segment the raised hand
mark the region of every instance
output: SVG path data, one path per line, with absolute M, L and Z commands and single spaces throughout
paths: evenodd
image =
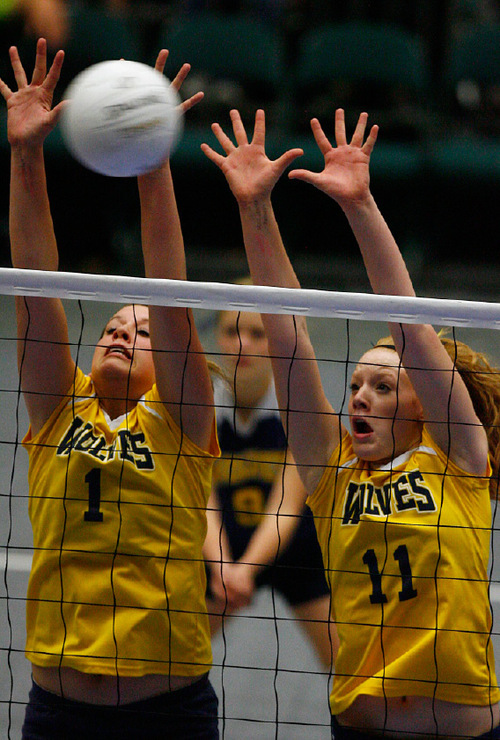
M 55 126 L 59 118 L 65 103 L 60 103 L 52 109 L 53 94 L 59 78 L 64 58 L 64 51 L 58 51 L 47 74 L 47 45 L 45 39 L 38 39 L 35 64 L 31 82 L 28 82 L 27 75 L 21 62 L 17 48 L 13 46 L 9 51 L 11 63 L 18 89 L 13 92 L 4 81 L 0 80 L 0 93 L 7 103 L 8 115 L 8 123 L 7 130 L 9 143 L 12 147 L 21 146 L 37 147 L 41 145 L 46 137 Z
M 232 192 L 239 203 L 244 204 L 262 200 L 269 197 L 276 183 L 287 167 L 299 156 L 303 154 L 302 149 L 291 149 L 275 160 L 270 160 L 265 151 L 265 115 L 263 110 L 256 111 L 253 139 L 249 142 L 238 110 L 231 110 L 230 114 L 236 145 L 216 122 L 212 125 L 212 129 L 217 139 L 225 152 L 225 156 L 217 152 L 204 142 L 201 147 L 206 156 L 219 167 L 225 176 Z
M 171 82 L 171 85 L 176 92 L 179 92 L 191 69 L 191 64 L 185 63 Z M 184 114 L 203 99 L 204 93 L 200 91 L 181 103 L 181 109 Z M 159 53 L 155 65 L 155 69 L 163 74 L 164 69 L 169 53 L 167 49 L 162 49 Z
M 311 120 L 311 127 L 317 144 L 326 161 L 323 171 L 318 173 L 302 169 L 292 170 L 289 174 L 289 179 L 297 179 L 311 184 L 334 199 L 341 205 L 363 200 L 369 195 L 369 162 L 378 134 L 378 126 L 372 126 L 365 141 L 365 134 L 367 123 L 368 113 L 361 113 L 350 143 L 347 142 L 344 113 L 343 109 L 337 109 L 335 117 L 335 133 L 336 147 L 332 146 L 317 119 Z

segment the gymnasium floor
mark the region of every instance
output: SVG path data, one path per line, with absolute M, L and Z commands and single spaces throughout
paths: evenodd
M 224 717 L 220 724 L 222 737 L 226 740 L 327 740 L 330 736 L 327 700 L 328 676 L 323 675 L 318 661 L 284 604 L 268 592 L 259 593 L 253 605 L 228 623 L 223 634 L 215 641 L 212 680 L 218 692 Z M 26 454 L 18 444 L 26 428 L 26 416 L 23 404 L 17 405 L 17 377 L 15 357 L 13 298 L 0 296 L 0 383 L 3 391 L 0 402 L 0 570 L 3 575 L 0 585 L 0 740 L 19 740 L 24 707 L 30 683 L 29 667 L 23 655 L 24 635 L 24 602 L 30 558 L 31 535 L 27 514 L 26 481 Z M 329 395 L 338 408 L 341 401 L 346 352 L 346 323 L 341 321 L 312 320 L 309 325 L 318 356 L 329 360 L 322 365 L 322 372 Z M 85 320 L 80 365 L 88 370 L 92 353 L 91 343 L 97 336 L 114 306 L 87 302 L 84 306 Z M 388 332 L 383 324 L 362 324 L 352 321 L 349 357 L 355 359 L 368 344 Z M 500 365 L 500 348 L 495 331 L 459 332 L 459 337 L 488 352 L 493 361 Z M 494 643 L 500 656 L 500 641 L 497 623 L 500 612 L 500 566 L 493 566 L 492 598 L 495 616 Z M 210 316 L 197 314 L 197 321 L 208 351 L 214 350 Z M 80 324 L 78 306 L 68 303 L 72 340 L 77 341 Z M 500 552 L 500 533 L 494 529 L 494 550 Z M 338 365 L 331 363 L 332 358 L 340 360 Z

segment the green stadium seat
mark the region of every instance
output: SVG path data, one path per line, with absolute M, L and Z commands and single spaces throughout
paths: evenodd
M 318 165 L 316 147 L 309 130 L 309 120 L 318 116 L 328 135 L 333 136 L 334 109 L 341 107 L 345 110 L 347 127 L 351 132 L 361 111 L 369 112 L 369 122 L 380 124 L 379 140 L 373 156 L 372 173 L 388 180 L 411 179 L 420 177 L 424 160 L 422 154 L 422 142 L 428 134 L 430 115 L 427 105 L 429 85 L 429 70 L 419 38 L 395 25 L 379 22 L 350 21 L 338 24 L 328 23 L 310 30 L 304 34 L 299 45 L 294 73 L 295 104 L 296 112 L 293 128 L 302 135 L 295 144 L 304 148 L 307 161 Z
M 166 23 L 159 35 L 159 46 L 170 50 L 166 71 L 167 76 L 172 77 L 184 62 L 189 62 L 193 68 L 183 88 L 184 97 L 201 89 L 205 94 L 203 101 L 188 113 L 186 118 L 184 134 L 179 148 L 173 157 L 173 163 L 190 165 L 194 162 L 203 168 L 206 164 L 206 159 L 199 149 L 199 142 L 211 139 L 210 123 L 218 121 L 225 125 L 229 124 L 229 110 L 234 107 L 239 109 L 245 122 L 252 126 L 256 108 L 265 108 L 269 134 L 281 125 L 283 117 L 285 67 L 284 50 L 281 37 L 274 27 L 253 16 L 242 13 L 226 14 L 213 11 L 202 11 L 179 17 L 174 24 Z

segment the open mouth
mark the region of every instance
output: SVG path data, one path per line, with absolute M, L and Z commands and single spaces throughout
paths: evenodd
M 109 347 L 106 353 L 106 355 L 114 354 L 118 354 L 130 359 L 130 354 L 128 350 L 128 349 L 123 346 L 119 345 L 114 345 Z
M 353 433 L 359 436 L 366 435 L 370 434 L 373 430 L 370 424 L 364 419 L 359 417 L 356 417 L 351 420 L 352 429 Z

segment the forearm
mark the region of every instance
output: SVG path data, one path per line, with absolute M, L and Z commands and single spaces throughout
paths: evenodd
M 213 392 L 206 360 L 191 309 L 179 306 L 151 306 L 149 311 L 151 339 L 154 351 L 153 356 L 157 388 L 163 401 L 175 421 L 193 442 L 204 449 L 208 449 L 212 440 L 213 420 Z M 141 212 L 142 245 L 146 276 L 150 278 L 180 280 L 186 280 L 186 268 L 183 239 L 170 168 L 168 160 L 159 169 L 138 178 Z
M 342 206 L 359 246 L 373 291 L 378 294 L 409 296 L 415 295 L 411 279 L 397 244 L 372 195 L 370 193 L 365 200 Z
M 239 203 L 239 209 L 245 246 L 249 265 L 255 282 L 262 285 L 268 285 L 280 287 L 300 288 L 299 282 L 284 247 L 270 198 L 256 200 L 249 203 Z
M 246 551 L 240 561 L 251 564 L 257 573 L 264 567 L 275 562 L 278 557 L 283 554 L 299 524 L 304 511 L 304 505 L 307 493 L 301 481 L 292 458 L 289 456 L 284 468 L 276 476 L 267 504 L 262 522 L 252 535 Z
M 255 576 L 266 567 L 274 564 L 286 549 L 300 519 L 296 513 L 284 513 L 280 511 L 280 513 L 266 512 L 262 522 L 255 531 L 243 555 L 239 558 L 239 562 L 249 567 Z
M 32 150 L 20 148 L 12 148 L 11 157 L 11 171 L 9 224 L 12 262 L 14 267 L 19 268 L 47 270 L 58 270 L 58 254 L 46 183 L 45 167 L 42 147 Z
M 138 178 L 138 182 L 141 210 L 141 226 L 143 255 L 145 266 L 145 273 L 148 278 L 186 279 L 186 268 L 184 252 L 184 244 L 170 167 L 168 160 L 161 168 Z
M 215 497 L 211 496 L 207 509 L 207 533 L 203 550 L 205 558 L 212 566 L 221 562 L 229 562 L 231 559 L 229 542 L 223 524 L 222 516 L 220 511 L 217 507 L 217 503 Z
M 264 313 L 262 319 L 267 337 L 281 416 L 290 446 L 297 460 L 308 465 L 313 458 L 316 466 L 323 458 L 319 448 L 329 449 L 329 443 L 323 444 L 323 440 L 330 440 L 333 428 L 327 415 L 333 412 L 324 393 L 313 347 L 309 335 L 306 318 L 300 315 Z M 269 197 L 247 202 L 238 202 L 247 257 L 253 281 L 257 284 L 300 289 L 300 284 L 283 244 L 270 199 Z M 315 423 L 316 433 L 314 442 L 307 431 L 311 423 Z M 304 445 L 304 434 L 308 434 L 308 444 Z
M 270 198 L 239 204 L 239 208 L 244 242 L 251 275 L 255 284 L 262 285 L 300 289 L 300 285 L 283 243 Z M 297 324 L 306 326 L 301 316 L 295 319 L 291 316 L 276 314 L 263 314 L 262 318 L 267 332 L 272 355 L 281 354 L 280 344 L 285 350 L 287 345 L 296 344 Z

